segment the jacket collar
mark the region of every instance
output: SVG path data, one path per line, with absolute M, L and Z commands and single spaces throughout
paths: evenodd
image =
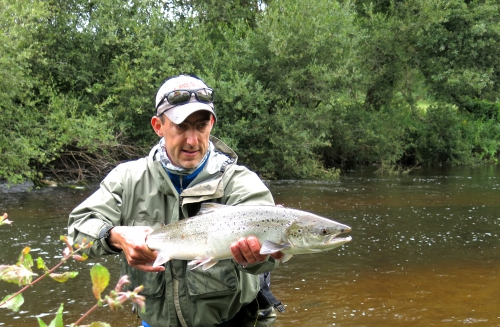
M 224 187 L 222 181 L 222 177 L 228 166 L 236 164 L 238 158 L 235 152 L 222 141 L 213 136 L 209 136 L 214 148 L 203 169 L 193 181 L 190 187 L 187 188 L 179 195 L 183 199 L 182 204 L 195 202 L 199 202 L 221 197 L 223 194 Z M 179 196 L 167 174 L 159 161 L 155 159 L 159 149 L 158 144 L 150 150 L 148 158 L 148 164 L 156 182 L 158 189 L 164 194 L 177 197 Z

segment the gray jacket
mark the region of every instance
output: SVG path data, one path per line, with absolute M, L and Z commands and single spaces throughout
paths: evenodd
M 271 193 L 257 175 L 246 168 L 236 164 L 237 156 L 230 148 L 218 139 L 210 137 L 216 151 L 224 154 L 230 159 L 224 160 L 211 157 L 202 170 L 189 186 L 179 196 L 160 162 L 154 160 L 158 146 L 153 148 L 148 157 L 118 165 L 102 182 L 99 189 L 70 213 L 68 228 L 69 237 L 74 242 L 81 242 L 84 237 L 95 241 L 88 254 L 94 256 L 116 253 L 104 242 L 98 240 L 99 232 L 107 226 L 149 226 L 155 228 L 195 215 L 198 211 L 202 202 L 207 201 L 231 205 L 274 205 Z M 246 304 L 250 303 L 256 296 L 259 289 L 259 273 L 271 270 L 278 265 L 272 258 L 263 263 L 243 268 L 232 260 L 222 260 L 213 267 L 205 271 L 201 269 L 191 270 L 186 268 L 186 261 L 172 260 L 168 262 L 164 273 L 148 273 L 130 267 L 122 255 L 122 275 L 127 274 L 131 279 L 130 290 L 141 284 L 145 287 L 142 293 L 146 298 L 146 311 L 139 316 L 154 327 L 164 326 L 181 327 L 213 326 L 231 318 Z

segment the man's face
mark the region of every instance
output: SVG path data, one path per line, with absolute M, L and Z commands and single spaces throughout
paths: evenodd
M 210 133 L 214 123 L 214 118 L 208 111 L 197 111 L 190 115 L 180 124 L 176 124 L 172 122 L 165 116 L 162 123 L 158 117 L 153 117 L 152 122 L 153 127 L 158 135 L 164 137 L 166 151 L 172 163 L 176 166 L 189 169 L 197 166 L 205 155 L 208 149 L 209 139 Z

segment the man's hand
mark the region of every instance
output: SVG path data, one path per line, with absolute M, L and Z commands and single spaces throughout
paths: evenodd
M 239 264 L 245 266 L 248 264 L 258 263 L 263 262 L 267 260 L 267 255 L 260 254 L 261 245 L 256 237 L 252 236 L 246 238 L 242 238 L 237 241 L 231 245 L 231 250 L 234 260 Z M 281 251 L 270 255 L 277 260 L 281 260 L 284 256 L 284 255 Z
M 157 252 L 149 249 L 146 244 L 146 237 L 154 230 L 150 227 L 146 226 L 137 227 L 117 226 L 110 230 L 110 235 L 108 239 L 109 242 L 112 246 L 122 250 L 129 265 L 135 268 L 148 272 L 160 272 L 166 269 L 162 266 L 153 268 L 152 263 L 156 260 Z

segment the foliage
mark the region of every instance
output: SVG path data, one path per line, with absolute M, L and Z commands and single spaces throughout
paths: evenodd
M 51 269 L 47 268 L 41 256 L 36 260 L 37 264 L 37 268 L 43 270 L 45 273 L 32 282 L 32 277 L 38 275 L 31 270 L 35 263 L 30 254 L 30 248 L 26 247 L 22 250 L 17 263 L 14 265 L 0 265 L 0 280 L 12 283 L 16 283 L 20 286 L 25 286 L 15 293 L 8 295 L 0 302 L 0 308 L 5 307 L 17 312 L 24 301 L 22 297 L 22 293 L 29 288 L 38 283 L 43 279 L 48 276 L 54 280 L 60 282 L 66 282 L 69 278 L 74 278 L 79 274 L 76 272 L 54 273 L 62 264 L 71 258 L 82 262 L 88 258 L 86 254 L 80 255 L 76 253 L 93 245 L 85 241 L 81 244 L 77 245 L 78 249 L 76 250 L 70 245 L 66 236 L 61 236 L 61 240 L 66 243 L 66 247 L 63 252 L 63 257 L 61 261 Z
M 12 224 L 12 220 L 11 222 L 8 218 L 7 220 L 8 216 L 8 215 L 9 214 L 5 213 L 1 216 L 0 217 L 0 226 L 6 224 Z
M 332 112 L 330 116 L 330 130 L 328 134 L 330 138 L 330 145 L 321 149 L 326 165 L 334 165 L 339 162 L 343 165 L 353 165 L 357 163 L 376 166 L 380 169 L 387 169 L 398 165 L 408 150 L 409 137 L 413 116 L 409 106 L 401 104 L 385 108 L 374 112 L 366 111 L 363 103 L 352 103 L 331 99 Z
M 90 271 L 93 287 L 94 297 L 99 301 L 76 322 L 70 326 L 75 327 L 79 326 L 83 327 L 87 326 L 92 327 L 109 327 L 110 324 L 102 322 L 93 322 L 89 325 L 84 326 L 80 324 L 89 314 L 102 305 L 103 301 L 101 297 L 101 294 L 108 285 L 110 276 L 108 270 L 100 264 L 95 264 Z M 120 278 L 114 290 L 111 291 L 110 294 L 105 296 L 105 301 L 108 303 L 111 310 L 115 310 L 123 307 L 122 305 L 125 301 L 130 300 L 138 305 L 142 312 L 145 308 L 145 298 L 138 294 L 144 288 L 141 286 L 137 287 L 134 291 L 129 291 L 123 292 L 122 289 L 126 284 L 130 283 L 126 275 Z M 61 327 L 65 326 L 63 322 L 63 305 L 62 303 L 55 317 L 48 326 Z M 47 327 L 47 325 L 38 317 L 39 327 Z
M 36 261 L 38 269 L 44 270 L 44 274 L 32 282 L 32 277 L 37 275 L 31 270 L 35 263 L 30 254 L 30 248 L 26 247 L 22 250 L 16 265 L 0 265 L 0 280 L 7 282 L 14 283 L 24 287 L 17 292 L 6 296 L 0 301 L 0 308 L 5 308 L 17 312 L 24 303 L 24 299 L 22 293 L 29 288 L 34 286 L 47 276 L 58 282 L 66 282 L 68 279 L 77 277 L 78 272 L 65 272 L 61 274 L 55 272 L 63 263 L 72 258 L 78 261 L 84 261 L 88 258 L 86 254 L 79 255 L 78 252 L 87 249 L 92 246 L 92 242 L 88 242 L 84 239 L 81 244 L 74 244 L 75 250 L 70 243 L 67 236 L 61 236 L 60 239 L 66 244 L 61 261 L 49 270 L 41 256 Z M 141 311 L 145 311 L 145 297 L 139 294 L 143 289 L 142 285 L 137 287 L 132 291 L 123 291 L 124 286 L 130 283 L 127 274 L 121 277 L 113 290 L 102 299 L 102 293 L 109 284 L 110 276 L 109 272 L 106 268 L 99 264 L 95 264 L 92 268 L 90 273 L 93 286 L 93 294 L 98 302 L 75 322 L 71 327 L 84 326 L 80 324 L 89 314 L 106 302 L 112 311 L 123 307 L 123 303 L 129 300 L 137 304 Z M 65 326 L 63 322 L 63 304 L 61 304 L 57 312 L 55 317 L 48 326 L 51 327 L 61 327 Z M 109 327 L 109 324 L 101 322 L 93 322 L 88 326 L 99 327 Z M 40 327 L 48 327 L 41 318 L 37 318 Z M 6 213 L 1 218 L 6 221 L 7 215 Z
M 440 105 L 433 105 L 428 108 L 426 117 L 418 132 L 418 136 L 415 142 L 416 154 L 419 159 L 431 165 L 448 164 L 452 165 L 462 162 L 471 163 L 472 157 L 470 146 L 466 141 L 466 137 L 464 127 L 465 123 L 455 107 L 448 105 L 438 106 Z
M 106 174 L 117 162 L 144 155 L 156 140 L 150 124 L 156 90 L 166 77 L 182 73 L 197 74 L 215 89 L 218 120 L 214 132 L 238 152 L 241 162 L 267 178 L 329 178 L 337 174 L 331 168 L 354 164 L 374 164 L 380 167 L 495 162 L 499 153 L 498 141 L 500 74 L 500 56 L 497 50 L 500 42 L 499 3 L 493 0 L 401 0 L 359 1 L 295 0 L 286 1 L 142 0 L 131 2 L 112 0 L 90 2 L 81 0 L 13 1 L 0 0 L 0 109 L 2 117 L 0 124 L 0 178 L 16 183 L 28 178 L 39 179 L 48 174 L 61 178 L 81 180 Z M 422 102 L 434 105 L 428 112 L 419 109 Z
M 496 163 L 496 155 L 500 146 L 500 122 L 491 119 L 481 120 L 476 120 L 473 114 L 459 112 L 455 106 L 445 105 L 434 105 L 428 108 L 427 115 L 417 130 L 415 144 L 415 155 L 421 162 L 427 165 L 439 165 L 476 164 L 486 161 L 492 161 Z
M 284 3 L 270 3 L 264 15 L 257 20 L 257 28 L 243 33 L 244 26 L 238 26 L 236 31 L 223 33 L 228 39 L 225 43 L 234 47 L 217 56 L 222 57 L 228 69 L 220 72 L 220 77 L 216 77 L 216 90 L 220 89 L 222 94 L 217 96 L 221 120 L 219 133 L 241 154 L 241 161 L 268 178 L 312 178 L 327 177 L 330 172 L 323 170 L 318 153 L 314 151 L 328 142 L 326 136 L 328 108 L 326 104 L 331 96 L 345 96 L 358 77 L 349 60 L 355 53 L 357 44 L 363 36 L 354 25 L 354 14 L 352 6 L 326 2 L 314 3 L 299 1 L 288 1 Z M 237 41 L 243 34 L 245 41 Z M 233 51 L 239 53 L 235 58 Z

